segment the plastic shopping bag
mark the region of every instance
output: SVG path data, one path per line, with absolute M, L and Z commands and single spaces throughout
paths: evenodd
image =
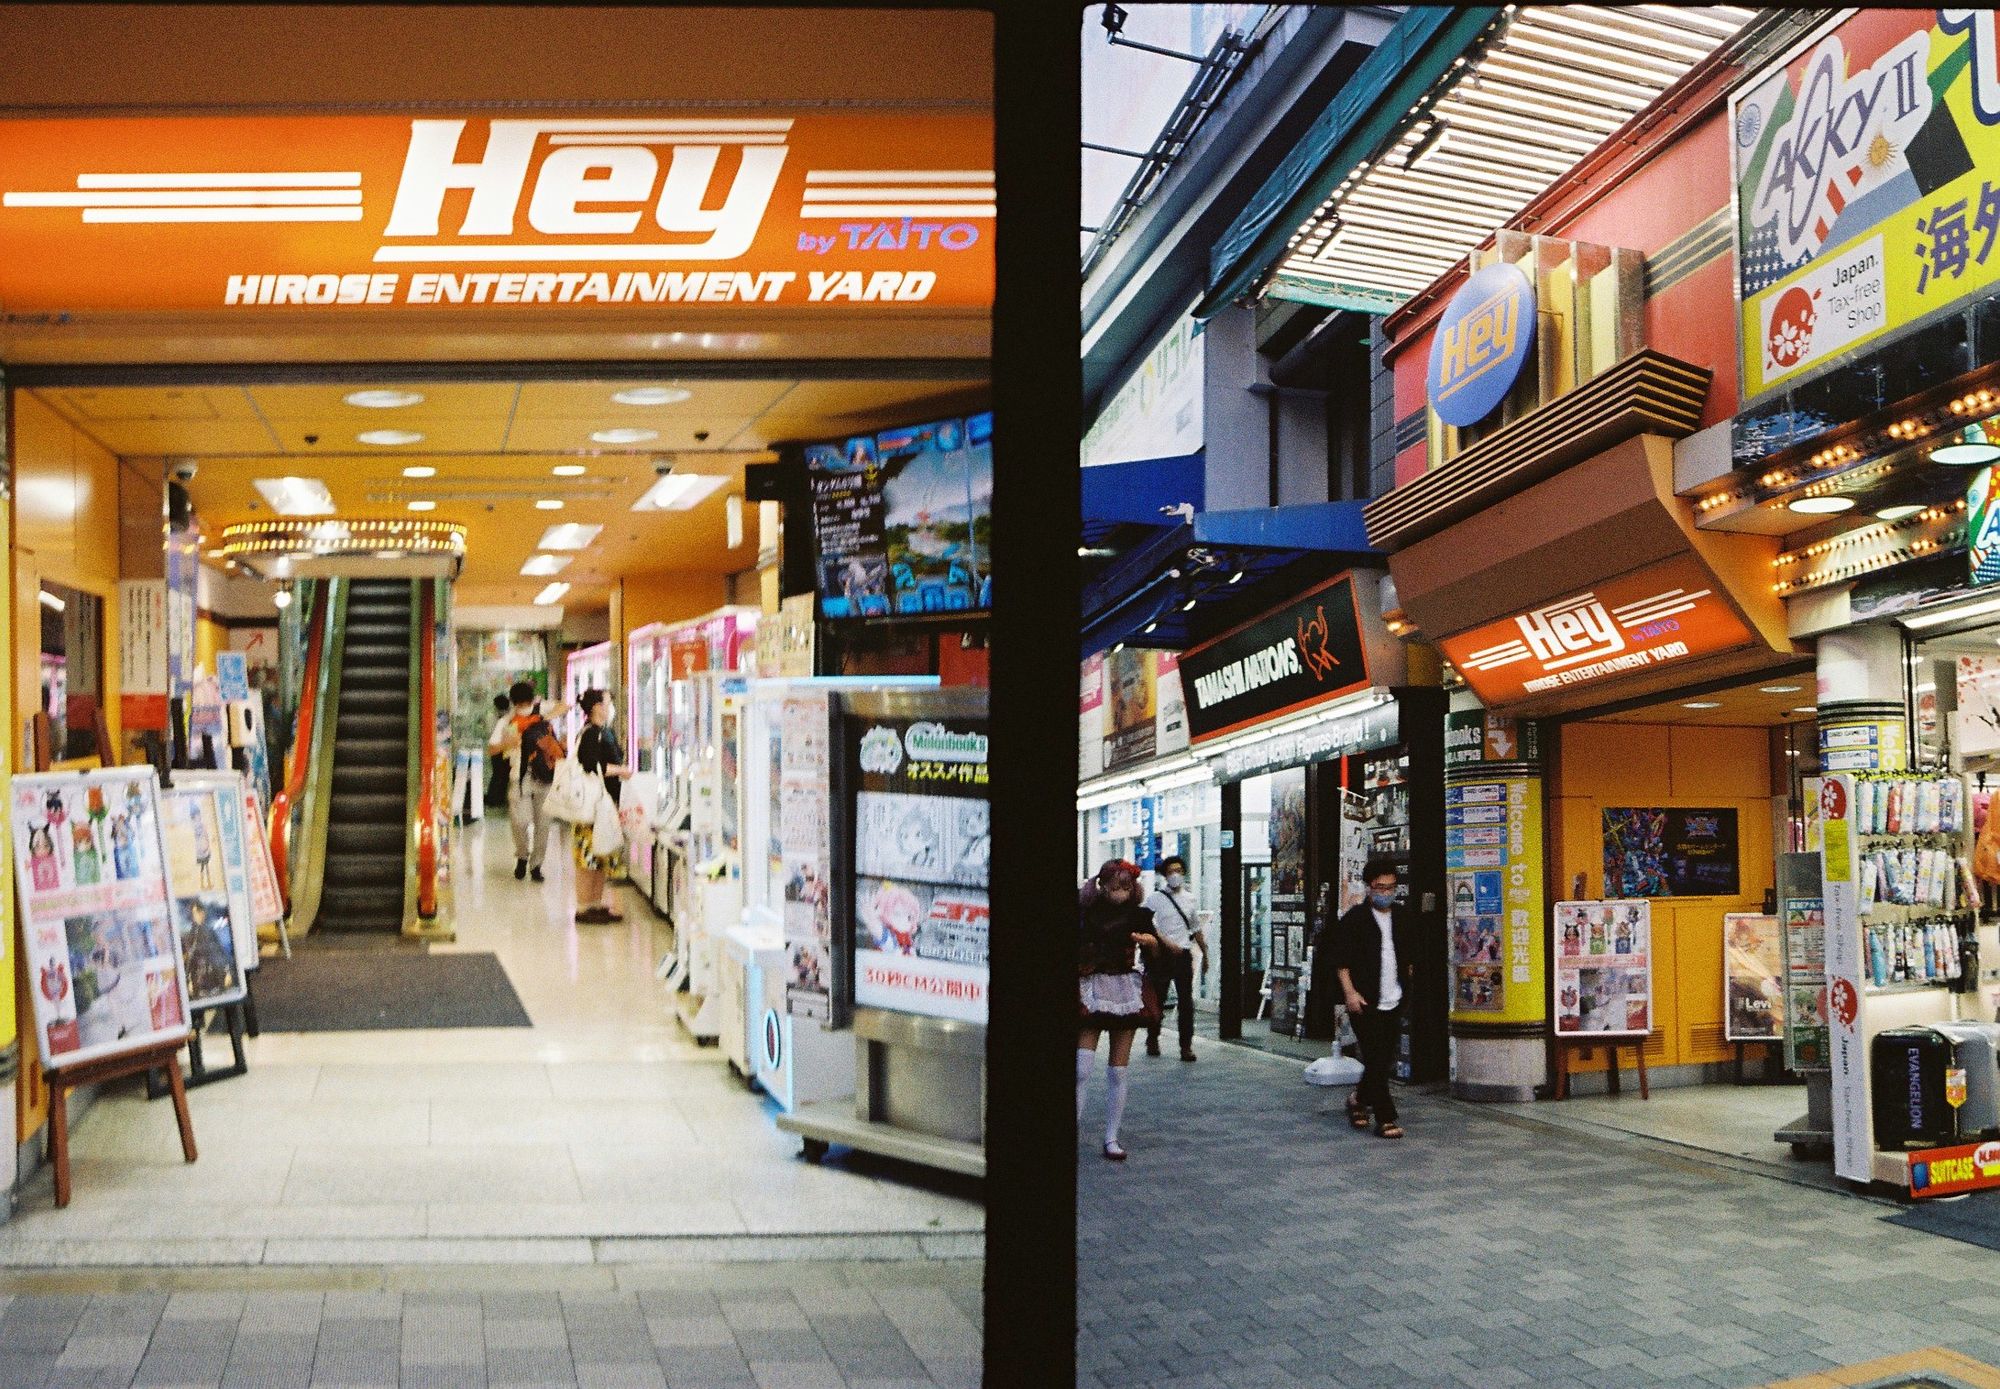
M 620 816 L 620 808 L 601 787 L 595 808 L 591 831 L 591 855 L 601 861 L 620 852 L 626 843 Z
M 655 811 L 661 800 L 663 789 L 659 776 L 651 772 L 640 772 L 625 780 L 621 788 L 618 815 L 627 844 L 643 841 L 655 829 Z
M 1360 1062 L 1344 1056 L 1335 1055 L 1316 1060 L 1305 1067 L 1304 1078 L 1308 1084 L 1331 1087 L 1358 1083 L 1364 1070 Z

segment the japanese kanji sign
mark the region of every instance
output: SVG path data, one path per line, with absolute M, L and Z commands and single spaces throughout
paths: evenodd
M 1860 10 L 1816 35 L 1734 95 L 1731 108 L 1737 223 L 1742 394 L 1746 401 L 1833 358 L 2000 282 L 2000 30 L 1992 10 Z

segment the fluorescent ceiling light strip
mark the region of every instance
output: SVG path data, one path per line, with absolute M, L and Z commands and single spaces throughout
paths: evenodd
M 1498 83 L 1490 83 L 1475 91 L 1454 92 L 1452 100 L 1462 107 L 1484 111 L 1498 116 L 1537 121 L 1558 121 L 1578 130 L 1595 134 L 1599 140 L 1616 130 L 1629 117 L 1602 107 L 1587 107 L 1580 103 L 1566 103 L 1557 98 L 1543 94 L 1515 96 L 1511 91 L 1500 90 Z
M 1384 236 L 1361 237 L 1361 245 L 1351 241 L 1343 243 L 1339 248 L 1327 247 L 1320 254 L 1310 257 L 1325 273 L 1335 273 L 1340 265 L 1363 271 L 1380 270 L 1384 272 L 1433 278 L 1458 258 L 1448 252 L 1433 254 L 1412 254 L 1406 250 L 1390 248 Z
M 570 589 L 570 583 L 557 581 L 551 583 L 538 593 L 533 601 L 535 605 L 551 606 L 557 603 Z
M 315 222 L 361 221 L 363 208 L 205 208 L 146 209 L 142 208 L 85 208 L 79 216 L 84 223 Z
M 1657 92 L 1670 85 L 1676 74 L 1662 64 L 1658 70 L 1651 64 L 1609 58 L 1562 43 L 1518 35 L 1509 35 L 1508 50 L 1541 57 L 1552 63 L 1607 77 Z
M 1507 72 L 1495 71 L 1485 74 L 1477 88 L 1464 84 L 1450 92 L 1450 98 L 1457 101 L 1494 100 L 1527 104 L 1531 110 L 1544 103 L 1571 118 L 1620 122 L 1629 118 L 1625 104 L 1609 101 L 1588 92 L 1578 93 L 1573 85 L 1562 91 L 1555 82 L 1542 83 L 1529 81 Z
M 943 187 L 860 187 L 824 185 L 805 189 L 802 198 L 808 203 L 829 201 L 879 199 L 931 199 L 956 202 L 971 201 L 994 201 L 994 187 L 969 185 L 961 188 Z
M 1431 228 L 1480 235 L 1490 232 L 1493 225 L 1478 215 L 1467 215 L 1441 200 L 1420 192 L 1393 189 L 1386 182 L 1380 187 L 1357 189 L 1342 206 L 1342 220 L 1351 220 L 1364 214 L 1419 219 L 1418 235 Z
M 307 190 L 113 192 L 8 192 L 0 203 L 12 207 L 112 207 L 239 206 L 359 205 L 362 195 L 358 190 Z
M 1442 143 L 1415 173 L 1442 180 L 1460 180 L 1462 186 L 1477 188 L 1494 200 L 1516 210 L 1547 187 L 1547 179 L 1537 179 L 1526 173 L 1498 174 L 1486 166 L 1473 162 L 1473 142 L 1453 138 Z
M 1405 269 L 1370 259 L 1356 262 L 1350 254 L 1317 262 L 1296 259 L 1287 263 L 1286 269 L 1291 273 L 1332 283 L 1381 284 L 1406 294 L 1414 293 L 1428 285 L 1440 272 L 1427 265 L 1416 269 Z
M 1393 178 L 1384 181 L 1386 186 L 1426 196 L 1452 198 L 1510 214 L 1522 205 L 1523 199 L 1511 190 L 1484 186 L 1470 179 L 1447 177 L 1437 172 L 1437 166 L 1448 159 L 1452 140 L 1447 135 L 1415 168 L 1397 171 Z
M 1948 610 L 1918 614 L 1902 619 L 1903 626 L 1920 629 L 1932 627 L 2000 611 L 2000 597 L 1985 599 Z
M 1501 140 L 1522 142 L 1533 148 L 1536 141 L 1543 149 L 1552 145 L 1572 151 L 1577 159 L 1596 148 L 1601 141 L 1553 128 L 1545 123 L 1539 126 L 1529 122 L 1498 118 L 1459 107 L 1454 109 L 1447 115 L 1454 129 L 1462 128 L 1488 134 Z
M 879 182 L 886 183 L 977 182 L 993 183 L 995 177 L 994 170 L 949 171 L 879 170 L 816 170 L 806 172 L 806 184 Z
M 1656 4 L 1640 4 L 1630 7 L 1630 13 L 1664 27 L 1676 27 L 1686 30 L 1695 30 L 1719 42 L 1733 36 L 1755 14 L 1751 11 L 1725 7 L 1684 7 Z
M 933 205 L 917 204 L 806 204 L 799 215 L 810 218 L 951 216 L 961 218 L 992 218 L 997 214 L 994 203 Z
M 358 171 L 314 173 L 297 172 L 82 174 L 77 176 L 76 186 L 81 189 L 256 188 L 303 187 L 359 187 L 362 179 Z
M 1520 149 L 1518 141 L 1496 137 L 1482 130 L 1475 130 L 1467 126 L 1455 126 L 1447 161 L 1508 159 L 1512 161 L 1505 172 L 1485 172 L 1473 175 L 1473 181 L 1490 186 L 1530 186 L 1537 194 L 1575 165 L 1573 161 L 1567 161 L 1558 155 Z
M 1357 249 L 1364 251 L 1364 261 L 1380 256 L 1407 263 L 1413 267 L 1427 267 L 1441 263 L 1447 265 L 1477 243 L 1477 236 L 1474 232 L 1448 242 L 1437 236 L 1415 236 L 1392 229 L 1378 228 L 1366 240 L 1366 245 Z
M 1515 81 L 1546 85 L 1558 93 L 1590 92 L 1611 104 L 1634 110 L 1646 104 L 1656 92 L 1650 84 L 1628 82 L 1602 74 L 1579 72 L 1529 53 L 1516 53 L 1499 50 L 1481 62 L 1480 72 L 1506 76 Z
M 1629 52 L 1690 68 L 1712 52 L 1715 45 L 1686 39 L 1642 19 L 1621 23 L 1622 15 L 1611 8 L 1594 14 L 1575 6 L 1551 6 L 1537 10 L 1534 28 L 1568 34 L 1582 41 L 1603 43 L 1607 48 Z

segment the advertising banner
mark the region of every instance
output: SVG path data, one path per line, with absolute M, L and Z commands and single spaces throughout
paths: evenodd
M 1305 965 L 1307 920 L 1308 820 L 1305 770 L 1293 769 L 1272 776 L 1269 827 L 1270 855 L 1270 946 L 1267 975 L 1272 1031 L 1297 1034 L 1303 1023 L 1303 970 Z
M 787 692 L 777 721 L 778 765 L 772 784 L 777 797 L 771 834 L 781 857 L 782 902 L 781 919 L 787 955 L 786 1008 L 791 1015 L 829 1021 L 835 973 L 831 911 L 829 848 L 829 695 L 820 691 Z
M 242 787 L 246 840 L 250 909 L 249 921 L 254 927 L 277 923 L 284 916 L 284 905 L 270 848 L 267 825 L 267 813 L 258 789 L 246 780 Z
M 1780 903 L 1785 932 L 1784 945 L 1786 1000 L 1784 1013 L 1785 1069 L 1795 1071 L 1824 1071 L 1829 1067 L 1830 1045 L 1827 1002 L 1826 931 L 1823 904 L 1819 897 L 1787 897 Z M 1817 786 L 1810 793 L 1817 799 Z
M 1780 917 L 1757 914 L 1726 914 L 1723 918 L 1725 993 L 1725 1039 L 1731 1041 L 1765 1041 L 1777 1038 L 1784 1033 L 1787 990 Z
M 172 916 L 185 968 L 188 1002 L 193 1009 L 237 1002 L 244 996 L 244 976 L 239 959 L 224 852 L 222 813 L 213 787 L 186 785 L 161 792 L 160 803 Z
M 1851 1181 L 1872 1181 L 1871 1120 L 1868 1104 L 1868 1059 L 1861 1034 L 1860 1013 L 1864 956 L 1856 866 L 1860 837 L 1853 818 L 1855 778 L 1843 772 L 1823 778 L 1820 797 L 1823 842 L 1822 901 L 1832 1082 L 1831 1086 L 1836 1174 Z
M 1620 897 L 1735 896 L 1740 892 L 1740 877 L 1737 812 L 1734 808 L 1606 808 L 1602 811 L 1604 888 L 1607 894 Z
M 1943 1197 L 2000 1186 L 2000 1141 L 1921 1150 L 1909 1153 L 1910 1193 L 1913 1199 Z
M 1511 617 L 1445 639 L 1440 644 L 1446 656 L 1487 707 L 1504 707 L 1530 697 L 1576 685 L 1587 685 L 1745 646 L 1754 639 L 1749 627 L 1716 591 L 1698 561 L 1685 557 L 1645 568 Z
M 991 842 L 986 721 L 983 716 L 940 719 L 855 717 L 851 719 L 849 784 L 853 789 L 855 1003 L 861 1005 L 980 1023 L 987 1018 L 988 877 Z
M 24 963 L 42 1065 L 55 1069 L 186 1037 L 191 1016 L 183 975 L 179 941 L 170 917 L 157 783 L 151 767 L 15 776 L 11 781 L 12 836 L 26 954 Z
M 992 301 L 994 200 L 991 117 L 977 114 L 841 112 L 757 113 L 738 111 L 480 116 L 443 111 L 394 114 L 28 119 L 11 122 L 0 155 L 0 304 L 13 313 L 216 311 L 248 315 L 288 308 L 344 315 L 411 307 L 503 315 L 535 304 L 582 311 L 623 306 L 774 306 L 775 311 L 881 305 L 987 306 Z
M 1343 574 L 1239 628 L 1183 653 L 1180 664 L 1191 738 L 1197 743 L 1366 688 L 1371 683 L 1360 633 L 1361 616 L 1353 578 Z
M 1081 443 L 1081 462 L 1084 467 L 1187 456 L 1203 448 L 1204 365 L 1200 325 L 1191 315 L 1182 317 L 1154 347 L 1090 425 Z
M 245 778 L 233 771 L 181 772 L 175 776 L 176 789 L 205 789 L 212 792 L 221 832 L 219 842 L 223 875 L 228 896 L 234 946 L 239 965 L 245 972 L 258 968 L 259 958 L 255 926 L 260 919 L 252 899 L 250 842 L 252 821 L 245 820 Z
M 1591 1035 L 1646 1036 L 1652 1031 L 1651 994 L 1650 903 L 1644 900 L 1558 901 L 1554 910 L 1556 965 L 1556 1030 L 1559 1035 Z
M 1824 31 L 1731 96 L 1742 395 L 1747 402 L 1833 358 L 1992 288 L 2000 278 L 1995 242 L 2000 222 L 2000 86 L 1994 12 L 1980 9 L 1863 9 Z
M 125 729 L 164 731 L 168 721 L 168 642 L 167 587 L 164 579 L 119 581 L 120 709 Z
M 1445 788 L 1446 826 L 1453 982 L 1452 1020 L 1495 1023 L 1541 1023 L 1547 1018 L 1541 934 L 1544 908 L 1541 779 L 1522 775 L 1454 781 Z

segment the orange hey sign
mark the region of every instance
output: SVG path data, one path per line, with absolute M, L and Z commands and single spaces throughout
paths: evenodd
M 955 114 L 680 114 L 644 117 L 287 116 L 8 121 L 0 148 L 0 310 L 13 313 L 438 307 L 711 305 L 987 307 L 992 300 L 995 209 L 990 118 Z
M 1592 683 L 1732 649 L 1750 643 L 1754 633 L 1718 593 L 1701 567 L 1691 559 L 1678 559 L 1627 575 L 1500 621 L 1446 639 L 1440 644 L 1446 656 L 1488 707 L 1501 706 L 1571 686 Z

